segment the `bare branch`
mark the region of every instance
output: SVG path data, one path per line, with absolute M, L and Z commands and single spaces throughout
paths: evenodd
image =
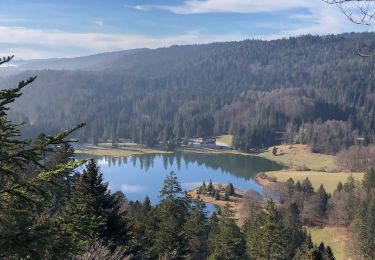
M 343 14 L 352 22 L 356 24 L 363 25 L 371 26 L 372 22 L 375 17 L 375 0 L 321 0 L 324 2 L 329 4 L 338 6 Z M 357 54 L 361 57 L 370 57 L 375 56 L 375 47 L 367 44 L 361 44 L 363 45 L 358 45 L 357 50 Z
M 375 0 L 321 0 L 329 4 L 337 5 L 345 16 L 353 23 L 358 24 L 370 26 L 372 22 L 375 17 Z

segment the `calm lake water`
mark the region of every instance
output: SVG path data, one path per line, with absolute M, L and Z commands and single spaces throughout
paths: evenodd
M 200 186 L 204 180 L 208 184 L 210 178 L 213 183 L 219 183 L 226 184 L 231 182 L 236 187 L 244 191 L 249 189 L 253 189 L 260 192 L 263 188 L 252 180 L 258 172 L 264 171 L 277 170 L 283 167 L 273 162 L 259 157 L 228 154 L 203 154 L 188 152 L 177 152 L 172 154 L 144 155 L 120 158 L 108 157 L 98 158 L 98 162 L 105 179 L 109 183 L 109 187 L 112 192 L 119 191 L 123 191 L 129 200 L 138 200 L 143 201 L 148 194 L 153 204 L 158 202 L 159 192 L 162 186 L 164 178 L 171 171 L 175 172 L 183 189 L 188 190 Z

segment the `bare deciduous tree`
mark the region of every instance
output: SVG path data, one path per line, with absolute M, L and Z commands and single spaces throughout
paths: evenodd
M 344 15 L 348 17 L 348 19 L 354 23 L 358 24 L 371 25 L 373 20 L 375 16 L 375 0 L 322 0 L 328 4 L 332 4 L 337 5 L 344 14 Z
M 370 169 L 375 166 L 375 145 L 368 145 L 370 146 L 362 147 L 353 146 L 348 149 L 342 150 L 337 156 L 337 163 L 339 170 L 347 170 L 351 171 L 364 172 Z
M 356 24 L 363 25 L 371 26 L 374 18 L 375 18 L 375 0 L 322 0 L 327 3 L 338 6 L 344 15 L 352 22 Z M 362 57 L 369 57 L 375 55 L 375 46 L 364 43 L 360 43 L 362 44 L 358 44 L 357 51 L 358 49 L 358 55 Z

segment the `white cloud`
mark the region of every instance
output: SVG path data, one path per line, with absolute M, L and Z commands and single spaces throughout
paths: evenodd
M 304 0 L 300 1 L 296 0 L 185 0 L 182 5 L 173 5 L 153 6 L 149 6 L 145 5 L 140 7 L 145 8 L 145 10 L 153 8 L 163 9 L 179 14 L 188 14 L 211 13 L 269 13 L 273 12 L 289 10 L 295 8 L 309 8 L 314 5 L 315 5 L 314 1 L 320 1 L 318 0 Z
M 312 11 L 330 6 L 339 9 L 335 4 L 329 4 L 323 0 L 185 0 L 181 5 L 141 5 L 131 6 L 127 5 L 127 7 L 145 11 L 153 9 L 163 9 L 178 14 L 192 14 L 215 13 L 271 13 L 303 8 Z M 350 11 L 353 15 L 360 14 L 359 10 L 359 6 L 366 7 L 368 4 L 370 13 L 374 12 L 375 5 L 372 1 L 361 4 L 354 1 L 349 1 L 342 5 L 343 9 Z
M 121 191 L 125 193 L 136 193 L 143 192 L 147 190 L 147 187 L 143 186 L 135 185 L 131 185 L 125 184 L 121 186 Z
M 146 7 L 141 5 L 137 5 L 134 7 L 136 10 L 142 11 L 146 11 L 149 9 Z
M 133 34 L 117 34 L 95 33 L 77 33 L 58 30 L 49 30 L 33 29 L 21 27 L 10 27 L 0 26 L 0 44 L 12 45 L 33 45 L 44 51 L 39 51 L 34 48 L 2 48 L 2 53 L 14 53 L 18 59 L 55 57 L 63 55 L 67 57 L 109 51 L 121 50 L 146 47 L 149 48 L 166 47 L 177 44 L 181 45 L 186 44 L 205 43 L 221 41 L 240 40 L 245 39 L 246 35 L 235 34 L 213 35 L 208 35 L 204 34 L 198 30 L 190 31 L 180 35 L 172 36 L 157 37 Z M 27 52 L 30 49 L 30 53 Z
M 296 36 L 309 34 L 316 35 L 338 34 L 341 33 L 355 31 L 367 31 L 371 29 L 371 27 L 355 24 L 349 21 L 345 15 L 343 15 L 337 7 L 333 5 L 329 5 L 322 3 L 314 8 L 310 10 L 310 14 L 306 14 L 302 15 L 298 14 L 293 14 L 289 17 L 301 21 L 301 25 L 295 26 L 291 29 L 284 30 L 276 34 L 272 35 L 268 35 L 260 38 L 267 39 L 278 39 L 284 37 Z
M 12 47 L 8 47 L 10 48 L 2 47 L 0 53 L 0 57 L 3 57 L 11 55 L 15 55 L 15 59 L 19 60 L 22 59 L 39 59 L 44 58 L 57 57 L 61 56 L 61 53 L 57 52 L 52 52 L 37 50 L 34 49 L 29 47 L 22 48 Z
M 138 5 L 132 6 L 134 5 L 129 5 L 125 4 L 124 7 L 134 9 L 140 11 L 147 11 L 151 9 L 151 7 L 150 6 L 142 5 Z
M 93 21 L 93 23 L 100 27 L 103 27 L 104 26 L 104 22 L 100 20 L 97 20 Z
M 259 36 L 264 39 L 270 39 L 307 34 L 323 34 L 338 33 L 350 31 L 364 31 L 369 29 L 368 27 L 355 25 L 350 22 L 336 5 L 332 5 L 328 4 L 322 0 L 186 0 L 180 5 L 148 6 L 143 6 L 144 10 L 153 8 L 166 10 L 178 14 L 193 14 L 216 13 L 269 13 L 267 14 L 283 11 L 287 11 L 290 13 L 289 18 L 296 19 L 301 21 L 301 25 L 288 23 L 284 25 L 295 28 L 283 31 L 276 35 Z M 355 5 L 348 5 L 346 6 L 354 15 L 358 9 Z M 263 21 L 259 21 L 259 25 L 268 25 Z M 303 14 L 300 9 L 304 9 Z M 375 4 L 372 8 L 375 9 Z M 292 11 L 298 9 L 298 11 Z

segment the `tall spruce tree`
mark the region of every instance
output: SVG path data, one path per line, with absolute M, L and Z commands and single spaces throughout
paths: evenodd
M 201 259 L 206 259 L 208 255 L 208 246 L 207 242 L 208 232 L 208 224 L 206 215 L 205 211 L 205 206 L 204 202 L 198 201 L 194 201 L 193 209 L 186 221 L 183 228 L 184 235 L 186 239 L 189 258 L 198 260 Z
M 335 260 L 335 257 L 332 250 L 330 246 L 327 246 L 324 253 L 323 258 L 325 260 Z
M 328 195 L 325 190 L 323 184 L 321 184 L 318 190 L 316 195 L 317 197 L 317 211 L 318 215 L 323 216 L 326 214 L 328 205 L 328 199 L 329 199 Z
M 73 240 L 75 246 L 75 250 L 79 251 L 95 238 L 103 240 L 106 245 L 113 249 L 126 245 L 130 238 L 128 227 L 124 217 L 120 214 L 121 198 L 110 193 L 107 187 L 108 186 L 103 180 L 103 176 L 94 160 L 91 160 L 87 163 L 86 168 L 75 183 L 71 198 L 63 211 L 62 220 L 63 225 Z
M 283 235 L 283 228 L 282 219 L 280 214 L 276 208 L 274 203 L 271 199 L 267 203 L 265 210 L 266 210 L 264 222 L 261 231 L 261 238 L 258 245 L 262 248 L 260 257 L 267 259 L 281 259 L 284 257 L 284 253 L 285 243 Z
M 245 242 L 242 234 L 233 217 L 233 212 L 227 207 L 223 207 L 222 213 L 219 217 L 218 228 L 215 232 L 211 238 L 210 243 L 210 255 L 208 259 L 212 260 L 231 259 L 244 259 L 245 255 Z
M 148 195 L 146 195 L 146 196 L 143 203 L 143 208 L 145 211 L 147 213 L 151 211 L 152 207 L 150 199 Z
M 373 168 L 372 168 L 366 172 L 363 179 L 363 186 L 368 189 L 372 189 L 375 188 L 375 169 Z
M 75 177 L 76 179 L 77 171 L 68 171 L 56 177 L 54 181 L 56 184 L 53 191 L 54 196 L 52 201 L 51 199 L 52 207 L 52 212 L 50 213 L 56 214 L 60 212 L 66 203 L 68 199 L 70 199 L 71 194 L 71 190 Z M 56 146 L 56 153 L 50 155 L 48 159 L 47 164 L 51 167 L 55 167 L 62 164 L 65 164 L 74 159 L 74 148 L 68 143 L 64 143 Z
M 314 191 L 311 181 L 310 182 L 309 178 L 305 178 L 307 179 L 304 179 L 301 185 L 301 188 L 304 193 L 308 196 L 312 195 L 314 192 Z
M 298 179 L 295 185 L 295 191 L 299 192 L 302 191 L 302 186 L 299 180 Z
M 230 196 L 234 196 L 235 194 L 235 189 L 232 183 L 229 183 L 227 187 L 226 188 L 227 192 L 228 190 L 228 195 Z
M 336 191 L 341 192 L 342 188 L 343 190 L 343 185 L 341 181 L 340 181 L 337 186 L 336 189 Z
M 164 181 L 160 194 L 161 201 L 158 207 L 157 212 L 158 226 L 155 234 L 154 251 L 157 256 L 162 259 L 177 259 L 186 253 L 186 242 L 183 233 L 183 227 L 186 221 L 188 210 L 188 204 L 186 200 L 183 196 L 182 188 L 181 187 L 174 172 L 170 172 Z
M 19 129 L 20 124 L 16 124 L 9 120 L 8 115 L 9 106 L 22 95 L 21 90 L 34 81 L 37 77 L 32 77 L 27 80 L 19 82 L 18 87 L 0 90 L 0 209 L 0 257 L 8 259 L 42 259 L 50 249 L 56 238 L 53 228 L 53 217 L 49 214 L 51 203 L 50 199 L 53 195 L 51 187 L 56 185 L 54 181 L 66 172 L 70 172 L 80 165 L 83 161 L 69 161 L 56 165 L 49 166 L 44 164 L 44 157 L 45 153 L 56 154 L 56 146 L 76 140 L 66 137 L 82 125 L 53 136 L 47 136 L 38 142 L 21 138 L 21 133 Z M 14 56 L 0 59 L 0 65 L 10 61 Z
M 295 189 L 295 183 L 293 179 L 291 178 L 290 178 L 286 181 L 286 185 L 287 193 L 288 198 L 291 198 L 293 196 Z
M 298 207 L 294 202 L 287 209 L 283 220 L 284 226 L 284 238 L 287 242 L 285 245 L 285 255 L 288 259 L 292 259 L 295 254 L 297 249 L 301 246 L 306 238 L 306 235 L 302 227 L 301 216 Z
M 375 259 L 375 196 L 373 196 L 370 201 L 363 203 L 359 219 L 360 219 L 359 224 L 359 236 L 361 243 L 361 250 L 365 258 L 371 259 Z
M 264 225 L 264 216 L 262 210 L 256 207 L 252 207 L 250 210 L 249 215 L 246 219 L 246 220 L 244 224 L 244 233 L 246 241 L 246 248 L 247 256 L 251 259 L 255 259 L 259 258 L 262 254 L 262 249 L 259 244 L 261 240 L 262 232 L 261 234 L 263 223 Z
M 213 186 L 211 178 L 207 187 L 207 192 L 211 194 L 213 191 L 214 187 Z

